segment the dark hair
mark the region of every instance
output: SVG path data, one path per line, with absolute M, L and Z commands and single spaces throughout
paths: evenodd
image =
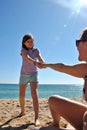
M 22 48 L 25 48 L 27 50 L 29 49 L 24 45 L 24 41 L 25 42 L 29 39 L 30 39 L 34 40 L 33 36 L 31 34 L 27 34 L 23 36 L 22 43 Z
M 87 41 L 87 28 L 85 28 L 82 33 L 80 37 L 80 40 L 85 41 Z

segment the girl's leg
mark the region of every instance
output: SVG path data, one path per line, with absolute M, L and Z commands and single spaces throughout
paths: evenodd
M 27 85 L 20 85 L 19 98 L 19 99 L 21 110 L 20 116 L 26 115 L 25 114 L 25 107 L 24 109 L 25 105 L 25 97 L 26 89 Z
M 33 100 L 33 104 L 35 115 L 35 125 L 39 125 L 38 116 L 39 111 L 39 107 L 38 94 L 38 83 L 36 82 L 32 82 L 30 83 L 31 91 L 31 95 Z
M 64 118 L 73 126 L 78 130 L 82 130 L 83 126 L 83 116 L 86 110 L 87 110 L 87 106 L 86 105 L 82 105 L 82 104 L 68 99 L 60 96 L 51 96 L 49 99 L 49 105 L 52 115 L 54 124 L 58 126 L 59 128 L 59 124 L 60 116 L 62 116 Z

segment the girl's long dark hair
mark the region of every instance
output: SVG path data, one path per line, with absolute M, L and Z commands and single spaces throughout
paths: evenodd
M 31 34 L 27 34 L 23 36 L 22 43 L 22 48 L 27 49 L 25 50 L 30 50 L 24 45 L 24 41 L 25 42 L 29 39 L 30 39 L 34 40 L 33 36 Z

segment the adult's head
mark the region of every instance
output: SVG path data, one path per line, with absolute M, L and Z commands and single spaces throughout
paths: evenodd
M 79 61 L 86 61 L 87 63 L 87 28 L 85 28 L 82 32 L 80 38 L 81 39 L 76 40 L 76 45 L 79 52 L 79 58 L 78 56 Z

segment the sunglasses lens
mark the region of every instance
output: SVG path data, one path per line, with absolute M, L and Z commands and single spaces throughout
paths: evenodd
M 87 40 L 82 39 L 84 40 L 76 40 L 76 46 L 78 47 L 80 42 L 85 42 Z
M 76 46 L 78 47 L 80 41 L 78 40 L 76 40 Z

